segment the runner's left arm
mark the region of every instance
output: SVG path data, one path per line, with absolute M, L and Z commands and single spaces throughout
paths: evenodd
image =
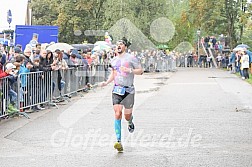
M 144 71 L 143 70 L 141 66 L 141 64 L 139 60 L 135 57 L 133 57 L 132 62 L 132 64 L 133 68 L 131 70 L 133 74 L 138 75 L 142 75 Z
M 141 66 L 139 68 L 133 69 L 132 68 L 132 73 L 136 75 L 142 75 L 143 74 L 143 70 Z

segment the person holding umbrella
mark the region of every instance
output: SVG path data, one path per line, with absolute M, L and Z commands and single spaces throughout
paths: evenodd
M 248 45 L 244 44 L 241 44 L 237 45 L 234 49 L 234 51 L 244 51 L 246 55 L 247 54 L 249 57 L 250 71 L 251 75 L 252 73 L 252 53 L 249 49 L 250 47 Z
M 237 45 L 236 48 L 242 48 L 242 49 L 245 53 L 246 54 L 249 56 L 250 72 L 252 75 L 252 53 L 249 49 L 250 47 L 248 45 L 244 44 L 239 44 L 241 45 Z

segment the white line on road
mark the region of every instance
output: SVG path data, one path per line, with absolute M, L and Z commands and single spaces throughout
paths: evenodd
M 215 82 L 191 82 L 189 83 L 172 83 L 168 85 L 217 85 L 217 83 Z

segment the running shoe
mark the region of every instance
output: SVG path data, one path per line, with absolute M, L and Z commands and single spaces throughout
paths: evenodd
M 119 142 L 117 142 L 114 144 L 114 148 L 117 149 L 118 152 L 122 152 L 123 151 L 123 147 L 121 143 L 122 142 L 117 141 Z
M 132 123 L 128 125 L 128 129 L 130 133 L 133 133 L 135 128 L 134 125 L 133 121 Z

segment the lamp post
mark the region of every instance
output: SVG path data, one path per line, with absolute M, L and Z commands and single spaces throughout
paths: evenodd
M 199 49 L 200 47 L 200 34 L 201 32 L 199 28 L 197 31 L 197 49 L 198 63 L 200 59 Z

